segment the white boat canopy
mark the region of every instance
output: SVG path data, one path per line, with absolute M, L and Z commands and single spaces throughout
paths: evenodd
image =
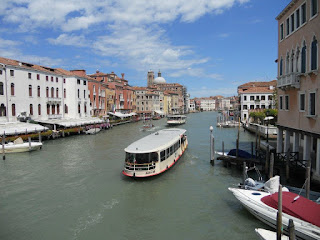
M 0 123 L 0 135 L 6 134 L 7 135 L 11 135 L 25 133 L 32 133 L 42 131 L 46 131 L 49 129 L 46 127 L 42 126 L 38 124 L 35 124 L 23 122 L 7 122 L 3 123 Z
M 134 112 L 128 114 L 124 114 L 120 112 L 108 112 L 109 115 L 112 115 L 118 117 L 122 119 L 126 117 L 130 117 L 134 115 L 138 115 Z
M 97 118 L 89 117 L 88 118 L 70 119 L 57 119 L 43 120 L 37 121 L 37 122 L 49 124 L 58 125 L 65 127 L 69 127 L 86 125 L 93 124 L 101 123 L 105 123 L 105 121 L 101 119 Z
M 163 111 L 159 110 L 154 110 L 154 112 L 160 115 L 165 115 Z

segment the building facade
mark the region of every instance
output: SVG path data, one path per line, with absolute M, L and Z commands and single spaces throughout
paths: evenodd
M 320 54 L 318 42 L 320 38 L 320 28 L 319 1 L 315 0 L 296 0 L 289 3 L 287 7 L 275 18 L 278 22 L 278 80 L 277 84 L 278 90 L 278 128 L 277 151 L 282 152 L 292 151 L 297 152 L 302 149 L 303 153 L 301 157 L 304 160 L 311 160 L 312 171 L 314 178 L 320 179 L 320 91 L 320 83 L 319 64 Z

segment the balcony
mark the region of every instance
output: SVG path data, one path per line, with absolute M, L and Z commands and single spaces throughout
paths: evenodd
M 60 104 L 61 103 L 61 99 L 59 96 L 58 98 L 52 97 L 47 97 L 47 103 L 52 104 Z
M 282 76 L 278 77 L 278 81 L 277 86 L 279 88 L 287 87 L 291 87 L 299 89 L 300 87 L 300 73 L 289 73 L 289 74 Z
M 52 115 L 48 115 L 48 119 L 61 119 L 62 118 L 62 114 L 50 114 Z

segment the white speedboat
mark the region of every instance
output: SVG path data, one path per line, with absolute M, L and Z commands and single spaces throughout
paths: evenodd
M 87 134 L 88 134 L 92 135 L 97 133 L 101 131 L 101 129 L 99 128 L 90 128 L 92 129 L 88 129 L 88 130 L 84 132 Z
M 283 202 L 282 207 L 282 222 L 285 233 L 288 227 L 289 219 L 293 220 L 295 228 L 295 235 L 301 239 L 320 239 L 320 205 L 303 197 L 291 192 L 283 192 L 282 199 Z M 237 188 L 228 188 L 247 210 L 260 220 L 265 223 L 276 229 L 277 209 L 278 192 L 271 194 L 268 192 L 253 190 L 249 190 Z
M 5 153 L 13 153 L 26 152 L 30 151 L 39 150 L 42 146 L 43 144 L 40 142 L 23 142 L 23 141 L 20 137 L 13 142 L 10 142 L 4 145 L 0 144 L 0 153 L 3 153 L 3 149 Z
M 167 116 L 167 125 L 171 126 L 184 124 L 186 121 L 186 116 L 184 115 L 171 115 Z
M 133 143 L 124 149 L 126 155 L 124 167 L 123 174 L 130 177 L 148 177 L 152 176 L 157 175 L 171 168 L 179 159 L 187 148 L 188 143 L 186 134 L 186 130 L 182 129 L 172 128 L 170 129 L 164 129 L 151 134 Z

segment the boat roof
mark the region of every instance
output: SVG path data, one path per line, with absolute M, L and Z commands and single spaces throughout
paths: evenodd
M 186 118 L 186 116 L 184 115 L 169 115 L 166 117 L 170 118 L 168 117 L 172 118 L 174 117 L 178 118 L 182 117 Z
M 134 153 L 142 153 L 155 152 L 166 148 L 178 140 L 186 131 L 185 129 L 173 128 L 169 128 L 171 129 L 166 129 L 160 130 L 145 137 L 138 140 L 131 144 L 126 148 L 124 150 L 125 152 Z

